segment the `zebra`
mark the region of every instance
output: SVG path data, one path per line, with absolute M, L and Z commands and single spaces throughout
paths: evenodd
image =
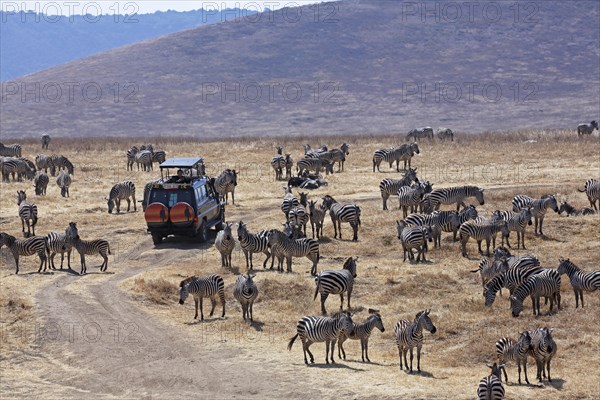
M 36 167 L 39 171 L 43 169 L 45 173 L 48 173 L 48 168 L 50 171 L 51 176 L 56 176 L 56 169 L 53 161 L 51 156 L 46 155 L 42 154 L 38 154 L 35 158 L 35 163 Z
M 517 213 L 513 211 L 503 211 L 497 210 L 493 213 L 492 218 L 493 220 L 506 221 L 508 225 L 508 231 L 517 231 L 517 249 L 521 248 L 526 250 L 524 242 L 526 225 L 532 225 L 532 215 L 531 208 L 526 207 Z M 509 248 L 512 248 L 509 242 L 509 238 L 506 236 L 506 242 Z M 504 236 L 502 239 L 502 245 L 504 245 Z
M 406 141 L 409 141 L 412 137 L 415 142 L 419 140 L 420 139 L 425 138 L 432 139 L 434 135 L 433 133 L 433 129 L 430 127 L 420 127 L 422 128 L 417 128 L 410 130 L 406 137 Z
M 134 145 L 135 146 L 133 146 L 127 150 L 126 154 L 127 158 L 127 170 L 132 170 L 133 172 L 133 165 L 136 161 L 136 154 L 140 151 L 138 147 Z M 139 170 L 139 165 L 138 168 Z
M 41 137 L 41 141 L 42 149 L 48 149 L 49 144 L 51 140 L 51 138 L 49 134 L 42 134 Z
M 292 157 L 291 154 L 285 154 L 285 163 L 286 175 L 286 179 L 290 179 L 292 175 L 292 170 L 293 164 L 294 162 Z
M 418 227 L 420 226 L 431 227 L 431 236 L 434 243 L 434 247 L 438 248 L 441 247 L 441 235 L 442 229 L 441 225 L 439 221 L 439 216 L 435 214 L 411 214 L 407 216 L 404 220 L 405 224 L 412 227 Z
M 590 179 L 585 182 L 584 190 L 576 189 L 580 192 L 585 192 L 588 198 L 590 205 L 594 210 L 598 211 L 598 207 L 596 205 L 596 201 L 600 206 L 600 180 L 596 179 Z
M 135 192 L 135 184 L 131 181 L 124 181 L 114 185 L 111 190 L 107 199 L 106 197 L 108 208 L 108 213 L 112 214 L 112 212 L 116 204 L 116 212 L 120 214 L 120 204 L 123 199 L 127 200 L 128 205 L 127 212 L 129 212 L 131 203 L 133 201 L 134 211 L 137 211 L 136 205 Z
M 439 128 L 437 132 L 438 138 L 443 141 L 447 140 L 448 138 L 452 141 L 453 141 L 454 135 L 453 131 L 449 128 Z
M 7 146 L 1 143 L 0 144 L 0 156 L 9 157 L 21 157 L 22 155 L 22 146 L 19 144 L 15 144 L 9 145 Z
M 46 192 L 49 181 L 49 178 L 47 174 L 41 171 L 39 171 L 34 178 L 34 180 L 35 194 L 38 196 L 42 195 L 46 195 Z
M 507 258 L 503 258 L 500 260 L 491 259 L 487 258 L 482 258 L 479 264 L 478 269 L 475 270 L 471 270 L 471 272 L 475 273 L 479 272 L 481 277 L 482 285 L 483 289 L 487 283 L 498 274 L 508 271 L 509 267 Z
M 313 150 L 309 144 L 305 144 L 307 145 L 304 145 L 304 153 L 306 158 L 317 158 L 322 154 L 328 151 L 328 147 L 325 145 L 321 145 L 321 146 L 318 150 Z
M 528 384 L 530 383 L 527 376 L 527 358 L 531 344 L 531 336 L 528 331 L 524 331 L 520 335 L 517 341 L 507 337 L 503 337 L 496 342 L 496 351 L 499 363 L 502 364 L 509 360 L 515 360 L 518 366 L 518 375 L 519 373 L 518 383 L 521 384 L 521 365 L 522 363 L 526 382 Z M 508 379 L 505 367 L 500 368 L 504 373 L 505 380 L 508 384 Z
M 568 217 L 571 216 L 580 216 L 591 215 L 595 213 L 594 209 L 590 207 L 585 207 L 579 210 L 578 210 L 570 204 L 565 200 L 566 201 L 562 201 L 559 207 L 559 211 L 558 214 L 561 215 L 563 211 L 564 212 L 566 213 Z
M 312 262 L 311 275 L 314 276 L 317 274 L 317 267 L 320 257 L 319 242 L 315 239 L 306 238 L 296 239 L 289 238 L 292 232 L 292 227 L 286 222 L 284 232 L 274 230 L 270 231 L 268 238 L 268 242 L 271 248 L 273 258 L 271 268 L 273 268 L 274 259 L 277 255 L 278 261 L 278 270 L 283 271 L 283 258 L 286 258 L 287 272 L 292 272 L 292 258 L 306 257 Z
M 256 275 L 255 274 L 251 275 L 249 274 L 245 275 L 241 274 L 237 279 L 234 288 L 234 296 L 240 303 L 242 307 L 242 311 L 244 322 L 248 318 L 253 322 L 253 304 L 259 292 L 253 280 Z
M 373 163 L 373 173 L 376 167 L 378 172 L 380 172 L 380 165 L 383 160 L 389 163 L 389 167 L 392 168 L 394 162 L 396 162 L 396 171 L 399 172 L 399 163 L 401 159 L 405 154 L 408 145 L 404 144 L 398 147 L 386 149 L 379 149 L 375 151 L 372 159 Z
M 410 349 L 410 371 L 412 374 L 413 368 L 413 348 L 417 347 L 417 369 L 420 373 L 420 358 L 423 341 L 422 329 L 428 330 L 431 334 L 435 334 L 437 329 L 429 317 L 430 311 L 429 309 L 417 312 L 415 319 L 412 323 L 409 320 L 403 319 L 399 321 L 395 324 L 394 330 L 396 342 L 399 351 L 400 365 L 400 370 L 404 369 L 403 368 L 402 358 L 404 357 L 404 362 L 408 371 L 409 367 L 406 359 L 408 350 Z
M 309 216 L 304 205 L 300 204 L 299 205 L 291 209 L 288 215 L 288 220 L 290 225 L 293 229 L 293 237 L 294 239 L 302 237 L 306 237 L 306 226 L 309 219 Z
M 22 181 L 23 177 L 30 180 L 34 178 L 35 174 L 35 169 L 30 168 L 28 164 L 23 160 L 16 158 L 5 158 L 1 163 L 3 179 L 5 182 L 9 182 L 9 178 L 11 175 L 14 181 Z
M 544 269 L 537 274 L 531 276 L 520 286 L 515 290 L 514 294 L 510 296 L 512 315 L 514 317 L 518 317 L 523 308 L 523 302 L 526 297 L 530 296 L 532 300 L 534 316 L 541 315 L 540 310 L 540 297 L 544 296 L 550 299 L 550 313 L 553 309 L 554 301 L 556 301 L 560 310 L 560 290 L 561 280 L 560 275 L 556 270 L 550 269 Z
M 332 161 L 333 163 L 338 162 L 338 172 L 342 171 L 344 170 L 344 166 L 345 160 L 347 155 L 349 155 L 349 151 L 350 145 L 346 144 L 348 143 L 343 143 L 340 147 L 339 149 L 334 149 L 329 152 L 335 152 L 335 156 L 334 156 Z
M 481 242 L 485 239 L 487 248 L 486 255 L 490 256 L 490 240 L 492 243 L 493 248 L 495 248 L 496 237 L 499 231 L 505 237 L 509 237 L 508 223 L 505 221 L 492 221 L 488 223 L 479 224 L 475 221 L 467 221 L 460 226 L 459 233 L 461 244 L 461 253 L 463 257 L 467 257 L 466 245 L 470 237 L 472 237 L 477 241 L 479 254 L 483 254 L 481 247 Z
M 289 220 L 288 216 L 291 209 L 298 206 L 300 203 L 298 199 L 293 195 L 290 186 L 284 186 L 284 197 L 280 208 L 285 215 L 287 220 Z
M 152 153 L 152 162 L 156 162 L 160 165 L 162 163 L 166 160 L 166 153 L 165 151 L 161 149 L 158 149 Z
M 296 162 L 296 167 L 298 176 L 302 175 L 303 171 L 315 170 L 315 174 L 319 174 L 324 168 L 327 175 L 333 172 L 333 165 L 330 161 L 326 159 L 316 158 L 308 158 L 304 157 L 306 158 L 301 159 Z
M 314 201 L 311 200 L 309 204 L 309 215 L 312 231 L 312 238 L 315 239 L 315 226 L 316 228 L 316 236 L 318 240 L 322 234 L 324 220 L 326 213 L 326 209 L 322 203 L 317 207 Z
M 456 211 L 460 211 L 460 206 L 466 207 L 465 199 L 471 197 L 475 197 L 481 206 L 485 204 L 484 197 L 484 190 L 476 186 L 461 186 L 459 187 L 450 187 L 433 190 L 429 196 L 430 205 L 432 209 L 439 210 L 441 204 L 449 205 L 448 204 L 456 203 Z
M 140 163 L 143 171 L 149 171 L 153 169 L 152 164 L 152 153 L 148 150 L 141 150 L 136 153 L 135 152 L 134 160 L 137 165 L 138 172 L 140 169 Z
M 417 168 L 414 169 L 410 168 L 405 174 L 402 179 L 396 179 L 388 178 L 384 179 L 380 182 L 379 187 L 381 194 L 383 202 L 383 210 L 387 210 L 387 201 L 389 197 L 393 195 L 397 195 L 398 191 L 401 187 L 408 186 L 412 183 L 415 182 L 419 183 L 416 172 Z
M 553 328 L 543 327 L 545 328 L 540 328 L 530 331 L 531 341 L 531 346 L 528 354 L 536 360 L 537 372 L 537 378 L 539 382 L 542 382 L 542 377 L 546 377 L 546 369 L 548 382 L 552 381 L 550 374 L 550 363 L 557 351 L 557 346 L 552 337 Z
M 26 192 L 20 189 L 17 193 L 17 205 L 19 206 L 18 213 L 22 223 L 22 231 L 25 237 L 30 237 L 32 231 L 35 237 L 35 226 L 38 220 L 38 210 L 36 205 L 32 203 L 26 202 Z M 25 223 L 28 229 L 27 234 L 25 234 Z
M 577 128 L 577 132 L 579 137 L 583 136 L 584 135 L 590 135 L 592 134 L 594 130 L 598 130 L 599 128 L 598 122 L 592 119 L 591 123 L 587 124 L 579 124 Z
M 222 230 L 217 233 L 215 241 L 215 246 L 221 255 L 221 259 L 222 267 L 227 267 L 231 268 L 231 255 L 235 247 L 235 240 L 232 234 L 232 223 L 225 223 Z
M 41 236 L 34 236 L 21 240 L 17 239 L 13 236 L 3 232 L 0 232 L 0 248 L 6 245 L 12 253 L 15 261 L 16 269 L 15 275 L 19 273 L 19 260 L 20 256 L 29 256 L 37 254 L 40 259 L 40 266 L 37 273 L 42 273 L 42 265 L 44 268 L 44 273 L 47 268 L 47 251 L 48 251 L 46 238 Z
M 453 242 L 457 242 L 458 230 L 461 225 L 467 221 L 476 219 L 478 217 L 478 213 L 474 205 L 469 205 L 458 213 L 454 211 L 434 211 L 443 232 L 453 232 Z
M 77 250 L 80 255 L 81 267 L 80 275 L 87 273 L 86 261 L 85 260 L 85 255 L 89 255 L 100 254 L 103 259 L 103 263 L 100 267 L 100 272 L 106 272 L 108 264 L 108 255 L 112 254 L 110 250 L 109 242 L 103 239 L 91 240 L 82 240 L 79 235 L 75 222 L 70 222 L 68 227 L 65 232 L 65 234 L 71 245 Z
M 203 311 L 203 298 L 210 298 L 211 304 L 211 309 L 209 317 L 213 316 L 216 305 L 216 297 L 219 297 L 222 307 L 221 319 L 225 317 L 225 303 L 224 281 L 222 277 L 216 274 L 212 274 L 207 276 L 201 277 L 194 276 L 187 278 L 180 282 L 180 295 L 179 304 L 182 306 L 191 292 L 195 303 L 195 313 L 194 320 L 198 319 L 198 309 L 200 309 L 201 322 L 204 320 Z
M 144 144 L 139 147 L 140 151 L 145 151 L 143 150 L 150 151 L 152 154 L 154 151 L 153 146 L 150 144 Z
M 343 348 L 343 344 L 347 339 L 360 340 L 361 342 L 361 351 L 362 361 L 365 362 L 365 357 L 368 363 L 371 362 L 368 356 L 368 344 L 369 338 L 375 327 L 383 333 L 385 330 L 379 310 L 373 309 L 367 309 L 370 315 L 363 323 L 359 324 L 354 323 L 353 327 L 349 333 L 345 332 L 341 333 L 338 340 L 338 358 L 342 359 L 342 353 L 344 361 L 346 358 L 346 354 Z
M 427 242 L 432 240 L 432 228 L 428 226 L 407 227 L 405 221 L 396 221 L 397 225 L 398 238 L 401 242 L 403 249 L 403 262 L 405 262 L 408 256 L 409 260 L 414 260 L 414 255 L 412 251 L 413 248 L 418 250 L 416 261 L 418 263 L 421 257 L 422 261 L 426 262 L 425 254 L 428 249 Z
M 584 272 L 577 266 L 568 259 L 561 259 L 559 261 L 559 266 L 557 270 L 558 274 L 567 274 L 569 278 L 575 294 L 576 302 L 576 308 L 578 308 L 579 299 L 581 299 L 582 308 L 584 307 L 583 290 L 592 292 L 600 289 L 600 270 L 589 272 Z
M 283 169 L 285 168 L 286 160 L 284 156 L 280 154 L 276 154 L 271 160 L 271 167 L 274 169 L 275 173 L 275 179 L 278 180 L 282 180 L 283 178 Z M 282 149 L 280 148 L 278 147 L 278 149 Z
M 346 222 L 350 224 L 353 230 L 353 237 L 352 241 L 358 241 L 358 229 L 361 224 L 360 217 L 361 211 L 358 205 L 351 203 L 338 203 L 334 198 L 329 195 L 325 195 L 322 199 L 325 209 L 329 210 L 331 219 L 334 227 L 334 238 L 337 238 L 338 232 L 339 229 L 339 238 L 342 239 L 341 224 L 342 222 Z
M 325 270 L 318 274 L 315 278 L 316 287 L 313 301 L 316 300 L 318 294 L 321 293 L 321 310 L 323 315 L 327 315 L 325 307 L 325 302 L 329 294 L 340 294 L 341 302 L 340 308 L 343 308 L 344 296 L 344 292 L 347 292 L 347 309 L 351 308 L 350 304 L 354 281 L 357 275 L 356 271 L 357 265 L 358 257 L 348 257 L 341 270 Z
M 550 208 L 557 213 L 559 212 L 557 201 L 554 195 L 546 195 L 539 199 L 534 199 L 525 195 L 517 195 L 512 199 L 513 211 L 517 212 L 526 207 L 530 207 L 532 215 L 535 221 L 535 229 L 534 234 L 538 236 L 538 221 L 539 223 L 539 235 L 544 236 L 542 229 L 543 221 L 548 208 Z
M 263 253 L 267 256 L 263 264 L 263 268 L 266 268 L 267 261 L 271 256 L 268 246 L 269 244 L 269 238 L 266 231 L 261 231 L 255 234 L 250 233 L 247 229 L 246 224 L 241 221 L 237 224 L 238 239 L 246 260 L 246 264 L 247 270 L 253 270 L 252 257 L 252 253 Z
M 307 352 L 310 357 L 310 362 L 314 364 L 314 357 L 309 348 L 313 343 L 320 342 L 326 342 L 326 364 L 329 364 L 329 352 L 331 343 L 331 363 L 335 363 L 334 359 L 335 345 L 336 341 L 341 334 L 351 332 L 353 326 L 353 322 L 350 313 L 341 311 L 334 314 L 330 317 L 323 317 L 307 316 L 303 317 L 297 322 L 296 333 L 289 341 L 287 350 L 291 351 L 293 344 L 299 335 L 302 342 L 305 364 L 308 365 Z
M 56 180 L 57 185 L 60 187 L 61 191 L 61 196 L 64 197 L 69 197 L 69 186 L 71 185 L 72 179 L 68 172 L 64 171 L 61 171 L 58 176 Z
M 215 179 L 214 187 L 217 193 L 224 199 L 226 204 L 228 203 L 228 193 L 231 193 L 232 203 L 235 204 L 235 188 L 237 185 L 237 174 L 236 170 L 226 169 Z
M 485 306 L 489 307 L 493 304 L 497 292 L 501 290 L 503 287 L 508 288 L 511 296 L 519 286 L 533 275 L 540 273 L 543 269 L 531 262 L 528 266 L 514 267 L 510 268 L 505 272 L 500 272 L 487 282 L 484 287 L 483 294 L 485 301 Z
M 491 367 L 491 374 L 488 376 L 481 379 L 478 386 L 477 394 L 479 400 L 503 400 L 505 395 L 505 390 L 502 384 L 501 379 L 501 370 L 504 369 L 504 364 L 498 365 L 496 362 L 492 365 L 487 364 L 490 369 Z
M 416 154 L 420 154 L 420 151 L 417 143 L 412 143 L 407 145 L 406 144 L 401 146 L 403 150 L 400 157 L 400 161 L 404 161 L 404 170 L 407 170 L 407 164 L 409 170 L 411 167 L 411 163 L 412 157 Z
M 58 172 L 59 171 L 65 168 L 70 175 L 74 175 L 74 166 L 70 160 L 66 157 L 61 155 L 55 155 L 55 154 L 51 156 L 52 161 L 56 168 Z
M 421 200 L 426 190 L 421 186 L 417 184 L 412 186 L 404 186 L 399 189 L 397 193 L 399 204 L 399 209 L 401 208 L 403 212 L 403 218 L 406 218 L 408 214 L 408 208 L 411 207 L 411 212 L 415 212 L 417 207 Z
M 71 270 L 70 261 L 72 249 L 71 241 L 67 238 L 66 234 L 63 234 L 55 232 L 50 232 L 46 237 L 48 245 L 49 264 L 52 269 L 56 269 L 54 265 L 54 258 L 58 252 L 61 254 L 61 264 L 60 269 L 63 270 L 64 255 L 65 251 L 67 253 L 68 269 Z

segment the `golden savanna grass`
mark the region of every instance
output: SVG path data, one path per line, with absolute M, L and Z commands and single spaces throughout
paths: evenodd
M 382 163 L 382 173 L 372 173 L 372 151 L 404 142 L 402 134 L 396 137 L 335 137 L 235 140 L 204 142 L 183 138 L 158 138 L 149 141 L 168 152 L 168 156 L 204 156 L 210 175 L 228 167 L 239 170 L 236 204 L 227 206 L 227 221 L 245 221 L 251 231 L 280 227 L 285 218 L 279 208 L 285 183 L 275 181 L 269 162 L 279 144 L 297 160 L 302 154 L 302 144 L 338 146 L 345 141 L 351 145 L 344 172 L 327 177 L 330 186 L 309 193 L 309 199 L 318 200 L 326 193 L 343 202 L 356 202 L 363 211 L 358 243 L 351 242 L 351 228 L 343 224 L 343 240 L 334 239 L 330 218 L 326 218 L 318 270 L 339 269 L 346 257 L 359 255 L 358 273 L 352 297 L 355 322 L 366 319 L 368 307 L 381 310 L 386 332 L 375 331 L 369 344 L 371 364 L 360 363 L 360 345 L 352 340 L 345 343 L 348 360 L 338 362 L 350 368 L 307 368 L 303 363 L 301 345 L 297 342 L 290 353 L 285 349 L 300 316 L 320 314 L 319 300 L 313 302 L 314 284 L 308 259 L 294 259 L 292 275 L 262 270 L 263 254 L 254 254 L 254 265 L 260 294 L 255 304 L 253 325 L 243 324 L 241 309 L 232 296 L 235 274 L 246 270 L 243 253 L 236 247 L 232 270 L 221 269 L 219 252 L 211 245 L 169 240 L 155 250 L 146 232 L 141 206 L 137 212 L 108 215 L 105 198 L 114 182 L 133 179 L 140 200 L 144 183 L 156 177 L 158 172 L 126 172 L 125 149 L 143 140 L 57 139 L 51 143 L 51 151 L 69 156 L 76 168 L 70 199 L 62 199 L 52 178 L 46 197 L 34 197 L 32 183 L 2 183 L 0 216 L 3 231 L 21 237 L 15 190 L 24 189 L 41 211 L 36 233 L 63 232 L 69 221 L 76 221 L 82 238 L 108 238 L 112 251 L 108 271 L 119 275 L 134 267 L 145 267 L 122 282 L 120 288 L 131 297 L 127 307 L 140 308 L 172 329 L 202 340 L 204 346 L 218 349 L 233 348 L 245 349 L 236 359 L 224 359 L 231 371 L 249 359 L 263 361 L 255 379 L 269 379 L 269 371 L 276 369 L 297 377 L 297 387 L 289 387 L 290 393 L 301 394 L 303 385 L 323 387 L 321 393 L 329 398 L 342 392 L 357 398 L 421 398 L 473 399 L 479 379 L 489 372 L 484 363 L 495 360 L 495 341 L 504 336 L 516 338 L 521 330 L 552 326 L 559 351 L 552 363 L 553 383 L 541 386 L 516 385 L 516 365 L 508 365 L 507 399 L 574 399 L 597 398 L 600 388 L 598 365 L 600 293 L 585 293 L 586 308 L 576 310 L 569 279 L 562 276 L 562 309 L 557 313 L 533 318 L 528 299 L 520 318 L 511 318 L 506 292 L 491 308 L 484 308 L 480 276 L 469 271 L 477 268 L 479 259 L 475 241 L 467 243 L 469 258 L 461 257 L 459 243 L 452 243 L 451 234 L 442 234 L 442 249 L 430 249 L 425 264 L 402 262 L 401 247 L 396 237 L 395 220 L 402 216 L 393 197 L 388 200 L 389 211 L 383 211 L 378 186 L 381 179 L 399 175 Z M 574 131 L 521 131 L 457 137 L 454 142 L 420 142 L 421 154 L 412 158 L 420 178 L 433 182 L 434 188 L 470 184 L 485 187 L 486 205 L 477 206 L 480 215 L 490 215 L 495 209 L 511 209 L 511 198 L 520 192 L 534 197 L 553 192 L 578 208 L 589 205 L 585 194 L 577 192 L 587 179 L 600 177 L 599 141 L 595 136 L 578 140 Z M 23 325 L 42 321 L 37 294 L 64 274 L 28 274 L 37 270 L 38 259 L 31 257 L 21 259 L 21 273 L 15 277 L 12 256 L 3 248 L 0 274 L 1 374 L 10 381 L 23 380 L 39 386 L 45 369 L 53 368 L 49 360 L 36 361 L 39 371 L 26 371 L 21 364 L 36 355 L 36 344 L 18 332 Z M 599 215 L 568 217 L 549 212 L 544 222 L 545 238 L 534 236 L 532 227 L 527 228 L 525 252 L 537 255 L 545 267 L 557 268 L 559 257 L 569 258 L 585 270 L 598 269 L 598 251 L 600 247 Z M 191 324 L 194 303 L 190 298 L 183 307 L 177 304 L 179 282 L 189 275 L 222 274 L 226 283 L 227 317 Z M 428 308 L 438 332 L 433 336 L 426 332 L 421 362 L 423 373 L 410 375 L 398 369 L 398 353 L 393 338 L 393 325 L 401 318 L 413 319 L 416 312 Z M 89 300 L 88 285 L 102 285 L 111 275 L 96 274 L 71 285 L 70 291 Z M 324 362 L 324 343 L 311 346 L 317 365 Z M 38 142 L 25 142 L 24 156 L 32 157 L 40 151 Z M 339 307 L 339 296 L 330 296 L 325 306 L 331 312 Z M 88 271 L 96 272 L 102 259 L 88 256 Z M 535 383 L 535 363 L 529 359 L 529 379 Z M 3 385 L 1 395 L 11 397 L 10 386 Z M 61 392 L 54 386 L 46 392 L 49 398 Z M 79 272 L 78 254 L 73 253 L 73 268 Z M 169 258 L 178 246 L 187 250 Z M 209 301 L 203 306 L 207 318 Z

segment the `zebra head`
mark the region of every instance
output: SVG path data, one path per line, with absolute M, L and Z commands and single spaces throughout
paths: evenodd
M 348 336 L 350 336 L 354 329 L 354 324 L 351 313 L 347 311 L 343 311 L 341 310 L 332 314 L 331 317 L 338 322 L 338 327 L 340 327 L 340 332 L 344 332 Z
M 346 155 L 349 155 L 349 147 L 351 146 L 346 143 L 344 143 L 340 146 L 340 150 Z
M 332 197 L 333 196 L 327 195 L 322 198 L 323 204 L 326 209 L 330 209 L 331 205 L 338 202 Z
M 232 223 L 226 223 L 223 228 L 224 239 L 227 241 L 231 241 L 232 239 Z
M 248 236 L 247 228 L 245 223 L 242 223 L 244 222 L 240 220 L 240 221 L 237 225 L 238 240 L 241 242 L 242 241 Z
M 521 210 L 521 217 L 526 220 L 528 225 L 532 225 L 532 214 L 531 207 L 527 207 L 527 208 Z
M 560 258 L 559 261 L 559 267 L 557 268 L 557 272 L 561 275 L 567 273 L 569 269 L 574 269 L 575 265 L 571 262 L 570 263 L 570 259 L 564 259 Z
M 18 197 L 17 201 L 17 205 L 19 205 L 24 201 L 26 200 L 26 195 L 25 191 L 21 190 L 20 190 L 18 191 L 17 192 Z
M 299 193 L 300 197 L 300 201 L 299 199 L 300 204 L 302 204 L 305 208 L 307 205 L 307 201 L 308 193 L 301 192 Z
M 476 198 L 480 205 L 484 205 L 485 204 L 484 197 L 484 189 L 476 188 L 475 195 Z
M 556 198 L 554 195 L 550 194 L 548 195 L 543 196 L 544 201 L 544 205 L 549 208 L 550 208 L 557 213 L 559 213 L 559 209 Z
M 310 144 L 305 144 L 304 147 L 304 154 L 307 154 L 311 149 L 311 148 Z
M 367 321 L 371 323 L 378 329 L 383 333 L 385 330 L 379 310 L 373 309 L 368 309 L 368 311 L 370 315 Z
M 553 328 L 544 327 L 543 329 L 542 327 L 543 337 L 543 343 L 546 348 L 547 353 L 553 353 L 555 349 L 554 341 L 552 337 Z
M 504 367 L 505 369 L 505 364 L 498 365 L 495 361 L 492 366 L 492 364 L 487 364 L 487 366 L 491 369 L 491 373 L 490 376 L 492 375 L 498 377 L 496 378 L 501 379 L 501 371 Z
M 64 163 L 65 167 L 66 167 L 68 172 L 70 175 L 74 175 L 74 166 L 69 160 L 65 158 Z
M 461 211 L 460 211 L 459 215 L 461 220 L 470 220 L 474 219 L 478 217 L 478 213 L 475 206 L 473 205 L 469 205 Z
M 356 257 L 348 257 L 348 259 L 344 262 L 343 269 L 348 270 L 349 270 L 354 278 L 358 277 L 357 276 L 356 270 L 357 266 L 358 256 Z
M 402 232 L 407 225 L 406 224 L 404 221 L 405 220 L 398 220 L 396 221 L 397 225 L 397 238 L 400 239 L 401 239 Z
M 283 150 L 281 146 L 276 146 L 276 148 L 277 154 L 282 155 L 282 152 Z
M 599 127 L 598 122 L 594 120 L 592 120 L 590 124 L 590 125 L 593 129 L 597 129 L 598 131 Z
M 326 175 L 333 174 L 334 172 L 334 164 L 332 163 L 328 160 L 322 160 L 324 169 L 325 169 Z
M 437 330 L 435 326 L 431 320 L 429 316 L 430 311 L 431 310 L 427 309 L 416 314 L 415 323 L 417 323 L 420 329 L 424 329 L 428 330 L 431 334 L 434 334 Z
M 286 237 L 291 238 L 292 238 L 294 234 L 294 230 L 292 226 L 289 222 L 289 221 L 281 225 L 283 225 L 283 233 Z
M 189 294 L 189 285 L 196 277 L 194 276 L 192 277 L 186 278 L 186 279 L 180 282 L 180 294 L 179 305 L 183 305 Z
M 532 339 L 530 334 L 529 331 L 525 331 L 521 333 L 521 334 L 518 341 L 518 347 L 521 349 L 529 349 L 533 346 L 531 346 Z
M 417 168 L 409 168 L 409 169 L 405 174 L 403 178 L 405 181 L 410 182 L 415 182 L 419 183 L 419 179 L 417 177 L 417 172 L 416 174 Z
M 512 315 L 515 318 L 519 316 L 523 309 L 523 301 L 519 300 L 516 296 L 512 295 L 509 297 L 511 305 Z
M 106 198 L 105 196 L 105 200 L 107 200 L 108 212 L 110 214 L 112 214 L 113 208 L 114 210 L 115 202 L 113 198 Z
M 66 228 L 65 233 L 66 237 L 70 240 L 74 240 L 79 239 L 78 230 L 75 222 L 70 222 L 68 227 Z
M 5 245 L 8 247 L 12 246 L 16 240 L 17 239 L 13 236 L 3 232 L 1 232 L 0 235 L 0 248 L 1 248 Z
M 508 222 L 504 221 L 498 221 L 495 223 L 499 225 L 499 229 L 502 235 L 502 236 L 507 238 L 510 236 L 510 232 L 508 226 Z
M 413 153 L 413 155 L 416 154 L 420 154 L 420 152 L 418 144 L 415 142 L 410 144 L 410 148 Z

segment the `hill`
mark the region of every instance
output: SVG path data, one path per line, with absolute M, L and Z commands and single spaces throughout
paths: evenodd
M 599 18 L 599 2 L 590 2 L 480 3 L 472 9 L 449 2 L 435 2 L 430 10 L 419 3 L 350 0 L 257 14 L 253 21 L 247 18 L 205 26 L 105 52 L 32 75 L 3 86 L 1 131 L 4 137 L 38 136 L 42 131 L 58 136 L 191 135 L 206 138 L 231 136 L 362 134 L 406 132 L 417 125 L 448 126 L 462 132 L 574 126 L 597 118 L 600 107 L 600 30 L 594 28 Z

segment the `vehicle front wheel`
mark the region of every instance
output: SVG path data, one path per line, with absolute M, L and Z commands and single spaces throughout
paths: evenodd
M 207 225 L 206 221 L 203 221 L 200 227 L 197 232 L 197 236 L 201 243 L 202 242 L 206 242 L 208 239 L 208 232 Z
M 152 234 L 152 238 L 154 245 L 158 245 L 162 242 L 163 238 L 164 237 L 158 234 L 154 233 Z

